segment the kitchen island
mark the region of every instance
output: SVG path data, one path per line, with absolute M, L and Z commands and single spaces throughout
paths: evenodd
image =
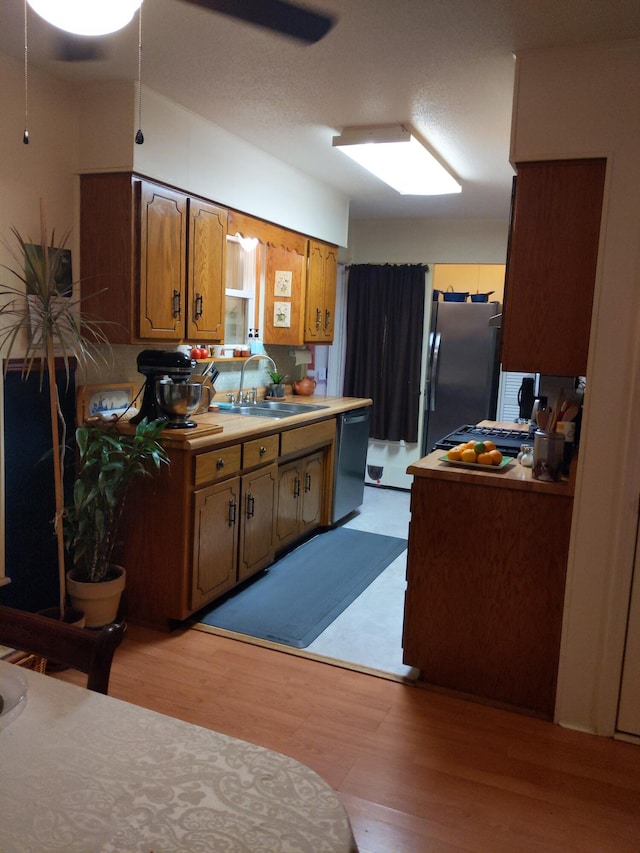
M 530 469 L 514 462 L 502 471 L 457 467 L 440 460 L 444 451 L 435 451 L 407 468 L 413 476 L 403 643 L 403 663 L 420 669 L 420 680 L 435 688 L 547 718 L 553 719 L 573 497 L 573 478 L 550 483 L 533 480 Z
M 123 561 L 127 574 L 124 608 L 128 620 L 154 628 L 170 629 L 273 562 L 277 555 L 331 522 L 336 431 L 336 419 L 341 413 L 372 404 L 370 399 L 318 396 L 289 398 L 289 402 L 319 407 L 283 418 L 261 417 L 212 411 L 194 415 L 196 428 L 164 431 L 162 438 L 171 462 L 152 477 L 133 484 L 123 523 Z

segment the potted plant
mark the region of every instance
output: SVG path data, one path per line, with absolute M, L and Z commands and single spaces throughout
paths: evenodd
M 99 627 L 115 620 L 125 582 L 125 569 L 112 563 L 119 525 L 126 503 L 127 494 L 132 481 L 151 474 L 169 461 L 168 455 L 158 440 L 166 421 L 144 419 L 136 426 L 134 434 L 123 433 L 117 426 L 82 425 L 75 430 L 79 457 L 72 502 L 65 510 L 65 542 L 72 566 L 67 573 L 67 587 L 72 605 L 84 611 L 86 627 Z
M 277 371 L 268 371 L 270 377 L 272 382 L 270 386 L 270 396 L 281 398 L 285 396 L 285 388 L 283 383 L 286 378 L 285 375 Z
M 40 389 L 44 389 L 46 376 L 48 386 L 55 503 L 53 523 L 56 537 L 59 599 L 58 604 L 59 618 L 65 618 L 66 587 L 65 580 L 65 555 L 63 525 L 64 502 L 63 481 L 66 435 L 66 425 L 61 409 L 56 378 L 56 353 L 62 359 L 68 384 L 71 376 L 70 361 L 74 358 L 80 367 L 105 357 L 99 346 L 108 342 L 100 323 L 93 321 L 85 314 L 80 321 L 80 298 L 58 281 L 68 231 L 55 246 L 55 232 L 48 238 L 43 208 L 41 204 L 39 243 L 24 239 L 16 229 L 12 229 L 15 245 L 4 242 L 5 247 L 14 260 L 17 267 L 2 265 L 17 281 L 17 285 L 0 285 L 0 346 L 3 350 L 7 366 L 14 350 L 18 349 L 23 361 L 22 378 L 27 379 L 35 369 L 40 372 Z

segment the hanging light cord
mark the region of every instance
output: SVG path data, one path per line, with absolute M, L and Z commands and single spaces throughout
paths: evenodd
M 27 13 L 27 0 L 24 0 L 24 121 L 23 144 L 27 145 L 30 141 L 28 127 L 28 36 Z
M 144 136 L 141 129 L 141 82 L 142 60 L 142 4 L 141 4 L 138 11 L 139 16 L 138 29 L 138 71 L 137 88 L 138 110 L 138 128 L 135 137 L 135 144 L 143 144 L 144 140 Z

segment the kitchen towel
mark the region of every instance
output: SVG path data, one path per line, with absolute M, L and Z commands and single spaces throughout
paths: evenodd
M 294 361 L 295 365 L 306 365 L 311 364 L 312 360 L 312 355 L 311 351 L 306 349 L 302 350 L 296 350 L 294 353 Z
M 266 570 L 213 605 L 199 617 L 199 623 L 298 648 L 305 648 L 323 632 L 408 546 L 404 539 L 345 528 L 336 528 L 317 535 L 277 561 Z

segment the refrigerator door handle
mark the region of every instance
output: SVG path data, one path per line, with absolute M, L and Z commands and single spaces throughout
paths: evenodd
M 430 332 L 428 339 L 428 356 L 426 370 L 425 385 L 424 390 L 425 410 L 430 410 L 431 404 L 431 390 L 433 371 L 433 348 L 435 336 L 434 332 Z
M 435 411 L 436 407 L 436 394 L 441 340 L 441 333 L 436 333 L 434 337 L 432 361 L 429 379 L 430 390 L 429 399 L 429 407 L 430 411 Z

